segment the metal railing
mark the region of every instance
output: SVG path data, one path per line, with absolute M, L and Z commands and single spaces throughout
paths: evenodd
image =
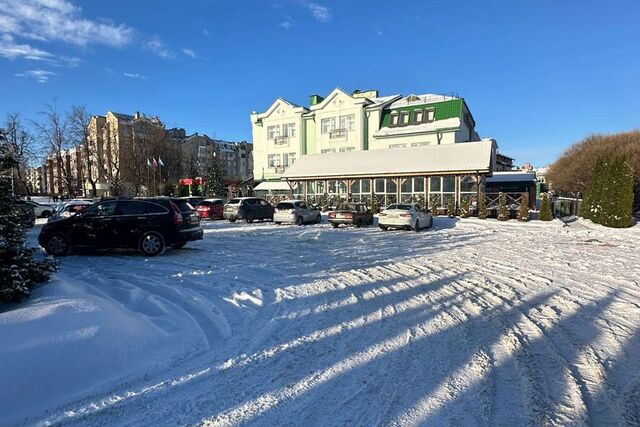
M 273 140 L 275 145 L 285 145 L 289 143 L 289 137 L 287 136 L 275 136 Z
M 343 139 L 347 137 L 347 130 L 345 129 L 336 129 L 334 130 L 329 132 L 329 138 L 332 139 Z
M 285 166 L 276 166 L 275 169 L 275 173 L 283 173 L 285 172 L 287 167 Z

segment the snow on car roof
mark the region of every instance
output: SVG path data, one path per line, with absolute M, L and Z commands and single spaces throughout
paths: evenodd
M 282 176 L 284 179 L 315 178 L 345 176 L 369 176 L 402 175 L 433 173 L 476 172 L 490 172 L 495 152 L 495 144 L 491 139 L 482 141 L 395 149 L 378 149 L 372 150 L 318 154 L 301 156 Z

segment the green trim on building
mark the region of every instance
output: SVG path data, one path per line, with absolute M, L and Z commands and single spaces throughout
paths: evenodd
M 305 140 L 304 145 L 305 149 L 302 154 L 315 154 L 316 150 L 316 124 L 314 118 L 303 118 L 304 128 L 304 134 Z
M 388 127 L 389 125 L 390 115 L 392 111 L 405 112 L 428 108 L 434 108 L 435 112 L 434 117 L 436 121 L 452 118 L 458 118 L 462 119 L 462 109 L 463 99 L 455 99 L 440 102 L 407 106 L 383 111 L 381 121 L 381 127 Z

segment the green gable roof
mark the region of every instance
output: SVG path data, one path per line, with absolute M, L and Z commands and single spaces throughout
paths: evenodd
M 418 110 L 428 108 L 432 108 L 436 110 L 434 116 L 436 121 L 452 118 L 462 118 L 462 99 L 455 99 L 440 102 L 413 105 L 409 106 L 390 109 L 383 112 L 382 117 L 381 127 L 388 127 L 391 112 L 402 112 Z

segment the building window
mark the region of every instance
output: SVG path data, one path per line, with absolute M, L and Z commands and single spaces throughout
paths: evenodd
M 432 109 L 429 109 L 425 110 L 425 118 L 427 123 L 430 123 L 434 121 L 435 119 L 435 111 L 432 107 Z
M 296 159 L 296 153 L 284 153 L 283 156 L 283 166 L 287 167 L 293 165 Z
M 272 126 L 268 126 L 267 128 L 268 138 L 269 140 L 273 140 L 280 136 L 280 126 L 278 125 L 274 125 Z
M 355 117 L 354 113 L 349 115 L 339 117 L 339 128 L 342 129 L 349 131 L 353 131 L 355 128 Z
M 268 157 L 268 167 L 270 168 L 274 168 L 280 165 L 280 154 L 269 154 Z
M 355 151 L 355 147 L 342 147 L 338 150 L 341 152 L 350 152 Z
M 400 126 L 405 126 L 409 124 L 409 112 L 404 112 L 400 113 Z
M 390 149 L 405 148 L 406 148 L 406 144 L 390 144 L 389 147 Z
M 424 111 L 422 110 L 415 110 L 414 113 L 414 118 L 413 123 L 418 124 L 423 122 L 424 116 Z
M 399 122 L 399 115 L 397 112 L 393 112 L 390 116 L 390 127 L 398 126 Z
M 324 134 L 329 133 L 335 130 L 335 117 L 330 117 L 332 118 L 325 118 L 321 120 L 321 133 Z
M 206 146 L 198 146 L 198 157 L 204 158 L 208 157 L 208 147 Z
M 330 153 L 334 153 L 335 151 L 335 149 L 331 148 L 329 149 L 323 149 L 321 150 L 321 154 Z
M 295 123 L 288 123 L 283 125 L 283 136 L 288 137 L 295 137 Z

